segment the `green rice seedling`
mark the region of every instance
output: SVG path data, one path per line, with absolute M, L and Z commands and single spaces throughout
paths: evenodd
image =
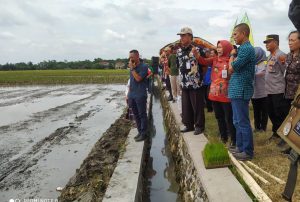
M 227 149 L 225 148 L 224 144 L 217 142 L 213 142 L 215 143 L 207 143 L 202 153 L 203 158 L 205 166 L 207 169 L 212 168 L 226 167 L 230 165 L 230 160 Z

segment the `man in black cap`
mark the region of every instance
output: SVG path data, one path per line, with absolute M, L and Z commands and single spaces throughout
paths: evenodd
M 266 44 L 266 48 L 270 53 L 267 60 L 267 65 L 266 69 L 265 82 L 266 92 L 268 96 L 268 114 L 273 126 L 272 127 L 273 134 L 271 139 L 280 138 L 276 132 L 284 120 L 287 114 L 289 109 L 289 105 L 286 99 L 284 99 L 285 86 L 285 82 L 284 73 L 286 68 L 285 64 L 285 60 L 286 54 L 279 49 L 279 36 L 275 34 L 271 34 L 266 36 L 266 40 L 263 42 Z M 283 144 L 285 143 L 280 143 Z

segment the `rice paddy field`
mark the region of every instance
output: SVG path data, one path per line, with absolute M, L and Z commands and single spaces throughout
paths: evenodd
M 93 160 L 93 162 L 87 157 L 97 141 L 103 137 L 104 132 L 122 115 L 126 106 L 124 90 L 125 90 L 125 84 L 79 84 L 75 85 L 40 85 L 0 87 L 0 132 L 1 136 L 0 147 L 0 202 L 15 201 L 38 201 L 34 199 L 56 199 L 60 194 L 56 187 L 65 187 L 69 180 L 75 173 L 85 159 L 93 166 L 87 168 L 85 172 L 90 174 L 98 163 L 111 164 L 112 160 L 119 156 L 118 152 L 115 148 L 119 140 L 112 135 L 106 136 L 104 145 L 113 145 L 107 158 L 102 156 L 97 153 L 97 161 Z M 125 131 L 125 125 L 118 131 Z M 116 123 L 125 124 L 121 120 Z M 80 179 L 89 179 L 84 177 Z
M 120 83 L 126 83 L 129 77 L 129 71 L 125 69 L 126 70 L 117 70 L 114 69 L 110 70 L 39 70 L 17 71 L 0 71 L 0 86 L 26 85 L 47 85 L 52 84 L 50 85 L 63 84 L 97 84 Z

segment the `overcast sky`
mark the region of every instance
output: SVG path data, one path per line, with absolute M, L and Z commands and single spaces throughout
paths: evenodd
M 290 0 L 186 0 L 182 1 L 172 0 L 142 0 L 138 1 L 128 0 L 0 0 L 0 64 L 32 61 L 36 63 L 44 60 L 71 61 L 99 58 L 112 59 L 128 57 L 128 50 L 133 49 L 138 49 L 143 57 L 149 58 L 158 54 L 159 48 L 180 38 L 175 34 L 184 26 L 188 26 L 192 28 L 195 36 L 199 36 L 214 44 L 221 39 L 229 39 L 231 29 L 237 17 L 241 18 L 246 11 L 251 21 L 256 46 L 264 46 L 262 42 L 266 34 L 275 33 L 280 35 L 281 42 L 280 46 L 283 51 L 288 51 L 287 37 L 289 32 L 295 29 L 287 16 Z

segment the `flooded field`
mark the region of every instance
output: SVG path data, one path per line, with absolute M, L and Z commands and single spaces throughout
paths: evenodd
M 34 198 L 53 199 L 58 197 L 60 193 L 56 191 L 56 187 L 63 187 L 74 174 L 95 143 L 101 136 L 104 131 L 121 115 L 125 106 L 124 93 L 125 86 L 121 85 L 73 85 L 71 86 L 57 86 L 15 87 L 0 88 L 0 133 L 1 137 L 0 144 L 0 201 L 9 201 L 9 199 L 22 199 Z

